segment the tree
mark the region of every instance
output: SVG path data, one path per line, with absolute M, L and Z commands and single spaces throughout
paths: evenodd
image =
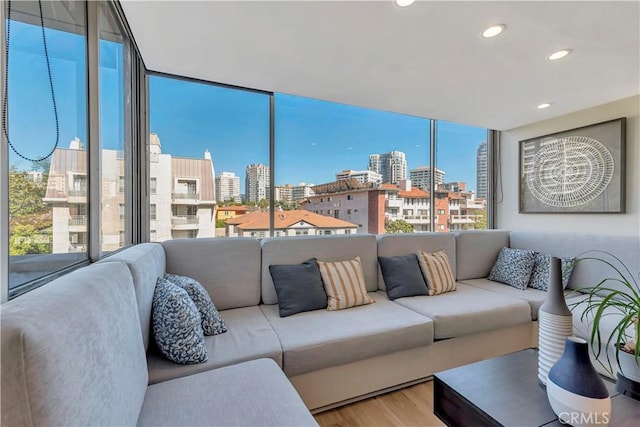
M 486 210 L 482 210 L 477 212 L 475 216 L 474 229 L 486 229 L 487 227 L 487 217 Z
M 225 228 L 226 226 L 226 220 L 222 219 L 217 219 L 216 222 L 216 228 Z
M 393 221 L 386 221 L 385 226 L 385 231 L 387 234 L 408 233 L 414 233 L 413 226 L 404 220 L 400 219 Z
M 43 200 L 46 189 L 46 182 L 35 182 L 31 180 L 26 172 L 21 172 L 12 166 L 9 172 L 9 214 L 10 218 L 17 218 L 29 215 L 42 213 L 48 210 L 48 206 Z
M 17 255 L 36 254 L 51 253 L 51 246 L 49 242 L 49 237 L 50 233 L 44 233 L 31 225 L 16 225 L 11 229 L 10 244 L 10 255 L 13 256 Z

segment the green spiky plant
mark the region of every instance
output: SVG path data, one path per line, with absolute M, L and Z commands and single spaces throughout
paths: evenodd
M 605 349 L 611 346 L 615 347 L 615 356 L 617 365 L 620 369 L 620 350 L 633 355 L 636 365 L 640 366 L 640 341 L 638 337 L 640 333 L 640 325 L 638 321 L 640 314 L 640 288 L 632 273 L 620 259 L 613 254 L 603 251 L 592 250 L 582 254 L 576 258 L 576 263 L 583 262 L 589 260 L 606 264 L 615 272 L 614 277 L 605 278 L 596 285 L 592 287 L 580 289 L 587 292 L 588 298 L 584 301 L 572 304 L 571 310 L 586 304 L 581 315 L 581 320 L 585 321 L 591 314 L 593 319 L 590 341 L 592 351 L 596 359 L 610 374 L 614 375 L 608 351 L 605 350 L 607 367 L 600 358 L 603 339 L 601 335 L 600 325 L 605 316 L 622 315 L 607 339 Z M 594 253 L 604 254 L 613 261 L 604 258 L 592 255 Z M 621 284 L 618 289 L 610 287 L 611 283 Z M 628 330 L 632 328 L 633 332 L 630 336 Z

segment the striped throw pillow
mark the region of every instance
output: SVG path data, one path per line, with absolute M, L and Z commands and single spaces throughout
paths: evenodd
M 432 254 L 422 251 L 420 251 L 418 258 L 421 270 L 426 280 L 429 290 L 429 295 L 436 295 L 456 290 L 456 283 L 450 265 L 448 257 L 444 251 L 439 251 Z
M 334 262 L 325 262 L 317 261 L 321 274 L 325 290 L 328 297 L 328 301 L 327 310 L 335 311 L 361 305 L 370 304 L 375 302 L 367 293 L 360 257 L 357 257 L 351 260 Z

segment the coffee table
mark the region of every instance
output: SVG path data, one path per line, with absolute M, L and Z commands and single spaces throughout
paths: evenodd
M 529 349 L 441 372 L 434 375 L 434 414 L 449 426 L 567 426 L 558 421 L 548 402 L 546 390 L 539 385 L 537 377 L 537 350 Z M 610 426 L 638 426 L 640 418 L 640 402 L 618 393 L 615 389 L 615 383 L 605 378 L 605 383 L 612 398 L 612 409 Z

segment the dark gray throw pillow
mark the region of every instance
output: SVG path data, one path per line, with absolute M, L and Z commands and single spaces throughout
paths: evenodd
M 497 259 L 490 272 L 488 279 L 494 281 L 504 283 L 521 290 L 525 290 L 529 282 L 535 262 L 535 252 L 530 250 L 516 249 L 503 247 L 500 252 Z
M 422 295 L 428 295 L 429 291 L 420 269 L 417 256 L 414 253 L 402 256 L 384 257 L 378 257 L 378 260 L 386 288 L 387 295 L 390 300 L 394 300 L 398 298 Z
M 154 338 L 159 349 L 165 357 L 177 363 L 186 364 L 194 364 L 207 361 L 208 357 L 200 316 L 194 303 L 184 289 L 163 278 L 158 278 L 154 293 L 152 307 L 152 322 Z
M 302 312 L 323 309 L 327 307 L 328 298 L 325 292 L 320 272 L 315 257 L 300 264 L 290 265 L 270 265 L 269 270 L 273 280 L 278 299 L 280 317 L 285 317 Z
M 532 288 L 544 291 L 547 291 L 550 279 L 550 269 L 551 255 L 543 253 L 536 252 L 535 257 L 535 263 L 528 286 Z M 563 289 L 566 289 L 575 263 L 575 258 L 567 257 L 563 257 L 561 261 L 562 279 Z
M 200 315 L 204 334 L 208 336 L 221 334 L 227 332 L 227 327 L 222 317 L 218 311 L 205 288 L 196 280 L 189 277 L 172 274 L 165 274 L 164 278 L 170 281 L 180 287 L 186 290 L 188 294 L 195 304 Z

